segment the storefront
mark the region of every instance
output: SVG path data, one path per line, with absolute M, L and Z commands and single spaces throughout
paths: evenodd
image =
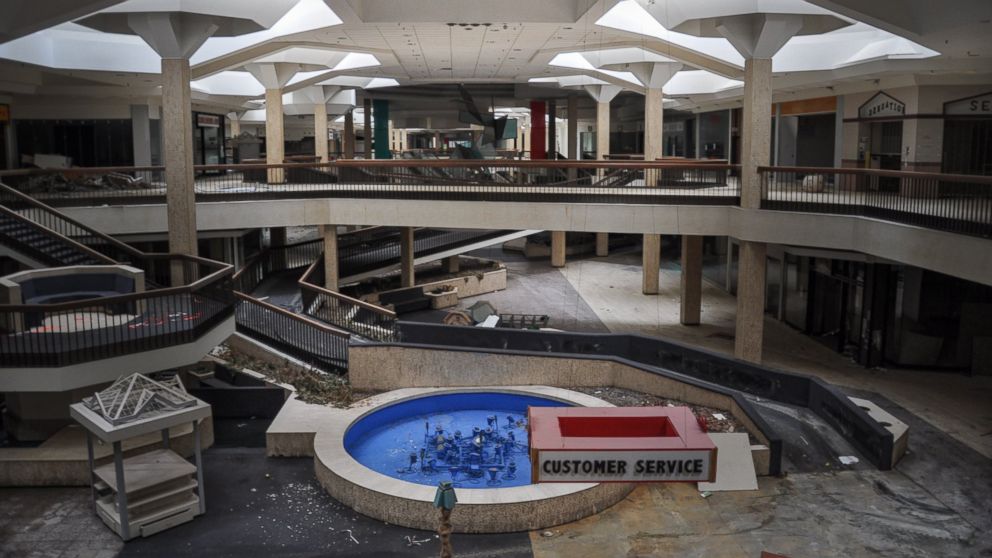
M 945 103 L 943 109 L 944 122 L 943 133 L 943 147 L 941 171 L 945 173 L 986 175 L 992 175 L 992 92 L 987 93 Z
M 225 163 L 224 150 L 225 115 L 193 112 L 194 124 L 194 163 L 198 165 L 217 165 Z

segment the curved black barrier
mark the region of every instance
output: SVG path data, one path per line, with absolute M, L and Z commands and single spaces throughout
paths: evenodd
M 597 334 L 451 326 L 401 321 L 397 323 L 399 344 L 472 351 L 483 350 L 533 356 L 548 355 L 566 355 L 573 358 L 611 358 L 656 374 L 675 376 L 682 381 L 732 396 L 753 422 L 766 433 L 774 431 L 742 394 L 748 394 L 792 405 L 808 408 L 833 427 L 879 469 L 887 470 L 892 468 L 893 435 L 837 389 L 820 379 L 752 364 L 702 349 L 660 338 L 621 334 Z M 781 466 L 781 440 L 776 437 L 771 442 L 771 474 L 778 474 Z

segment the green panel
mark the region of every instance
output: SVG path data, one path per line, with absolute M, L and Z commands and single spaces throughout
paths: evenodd
M 374 133 L 374 159 L 392 159 L 390 147 L 389 128 L 389 101 L 374 98 L 373 103 Z

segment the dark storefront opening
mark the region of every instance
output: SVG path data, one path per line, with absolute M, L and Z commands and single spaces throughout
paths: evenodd
M 130 119 L 99 120 L 28 120 L 17 120 L 16 130 L 18 150 L 22 156 L 40 154 L 58 155 L 70 158 L 72 165 L 83 167 L 128 166 L 134 165 L 132 135 L 132 124 Z

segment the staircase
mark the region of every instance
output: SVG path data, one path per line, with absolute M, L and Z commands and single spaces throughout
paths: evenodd
M 111 259 L 67 237 L 58 234 L 4 207 L 0 207 L 0 244 L 14 252 L 11 256 L 16 258 L 16 254 L 20 254 L 33 261 L 46 267 L 111 264 L 115 262 Z

